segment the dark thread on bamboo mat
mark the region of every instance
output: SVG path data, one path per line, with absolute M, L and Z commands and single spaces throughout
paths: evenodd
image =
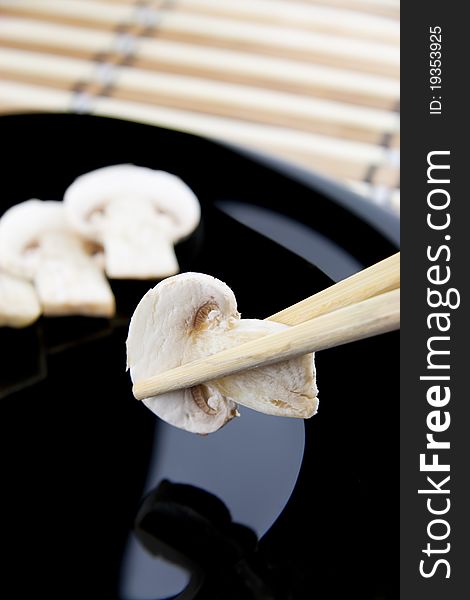
M 115 85 L 113 82 L 109 82 L 111 83 L 106 84 L 101 87 L 96 95 L 96 97 L 110 97 L 114 91 Z
M 159 9 L 164 10 L 168 10 L 176 8 L 177 0 L 162 0 L 158 7 Z
M 73 94 L 72 102 L 72 106 L 75 106 L 75 111 L 80 96 L 88 96 L 88 102 L 92 98 L 105 97 L 109 97 L 113 92 L 115 85 L 112 81 L 103 82 L 95 78 L 88 80 L 81 80 L 72 85 L 71 90 Z M 92 57 L 91 61 L 95 64 L 97 69 L 102 65 L 110 65 L 110 69 L 116 66 L 125 64 L 129 58 L 126 54 L 113 61 L 114 52 L 109 52 L 99 51 Z M 92 89 L 95 85 L 96 89 Z
M 80 114 L 84 114 L 89 113 L 92 107 L 92 100 L 93 96 L 89 94 L 86 90 L 86 83 L 84 86 L 82 82 L 78 82 L 80 83 L 72 88 L 72 93 L 71 108 L 73 112 Z
M 175 0 L 164 0 L 157 8 L 145 0 L 138 0 L 134 5 L 136 10 L 141 12 L 134 17 L 137 22 L 130 22 L 118 23 L 113 29 L 116 35 L 121 37 L 121 48 L 117 47 L 107 51 L 98 51 L 93 55 L 92 61 L 97 67 L 96 75 L 87 81 L 81 80 L 71 86 L 72 98 L 72 109 L 78 112 L 90 112 L 92 105 L 92 99 L 95 98 L 111 96 L 115 88 L 112 75 L 115 68 L 122 66 L 131 67 L 135 60 L 135 41 L 143 37 L 155 36 L 160 24 L 162 10 L 172 9 L 175 5 Z M 106 77 L 106 66 L 108 66 L 110 76 Z M 100 78 L 100 67 L 102 67 L 102 73 Z
M 368 167 L 366 171 L 365 175 L 363 179 L 364 182 L 367 183 L 371 184 L 376 173 L 378 169 L 378 165 L 374 164 Z
M 80 80 L 75 83 L 72 86 L 70 90 L 72 92 L 75 94 L 79 94 L 84 93 L 87 86 L 88 86 L 88 82 L 86 81 Z
M 128 49 L 123 42 L 121 46 L 107 51 L 97 51 L 91 59 L 98 69 L 109 64 L 110 72 L 118 66 L 132 66 L 135 60 L 135 39 L 155 35 L 159 25 L 159 10 L 173 8 L 174 4 L 173 0 L 165 0 L 157 9 L 146 0 L 138 0 L 134 5 L 136 9 L 141 11 L 139 22 L 119 23 L 113 28 L 115 34 L 122 37 L 121 41 L 128 41 Z M 92 98 L 111 96 L 115 86 L 111 76 L 109 81 L 100 81 L 99 70 L 97 76 L 87 81 L 81 80 L 72 85 L 71 89 L 72 95 L 72 107 L 78 112 L 87 112 L 90 108 Z
M 145 17 L 138 20 L 138 28 L 134 35 L 136 38 L 143 37 L 153 37 L 158 30 L 160 23 L 161 15 L 157 12 L 161 10 L 161 6 L 155 7 L 152 4 L 145 0 L 138 0 L 135 4 L 136 9 L 141 11 L 141 15 Z M 145 14 L 153 15 L 154 22 L 149 22 L 148 16 L 146 23 Z
M 127 35 L 128 40 L 132 40 L 132 46 L 130 50 L 125 50 L 117 48 L 105 52 L 108 58 L 116 55 L 118 59 L 118 63 L 120 64 L 122 59 L 125 57 L 133 60 L 134 56 L 134 46 L 133 41 L 138 37 L 133 30 L 136 26 L 130 23 L 121 23 L 116 25 L 113 32 L 117 35 L 117 39 L 119 39 L 119 36 L 124 39 Z M 139 32 L 139 28 L 137 31 Z
M 177 4 L 177 0 L 161 0 L 159 4 L 156 6 L 147 0 L 138 0 L 135 5 L 136 7 L 141 9 L 144 15 L 146 10 L 148 10 L 150 14 L 154 13 L 156 21 L 151 24 L 141 24 L 142 30 L 138 32 L 137 37 L 147 37 L 154 36 L 158 31 L 160 27 L 162 15 L 163 12 L 175 9 Z
M 385 132 L 382 136 L 379 145 L 385 148 L 390 148 L 393 137 L 393 135 L 389 132 Z
M 393 134 L 389 132 L 384 132 L 381 137 L 378 145 L 386 149 L 390 149 L 393 138 Z M 364 178 L 364 182 L 367 183 L 372 184 L 375 175 L 379 167 L 377 164 L 369 166 L 366 171 Z
M 94 57 L 94 61 L 98 70 L 101 67 L 103 70 L 107 67 L 112 75 L 112 73 L 116 66 L 116 63 L 111 60 L 110 61 L 111 55 L 107 56 L 106 53 L 99 53 L 101 54 Z M 98 90 L 98 96 L 109 96 L 114 88 L 114 84 L 112 76 L 108 78 L 108 81 L 104 81 L 97 77 L 97 83 L 101 86 Z M 93 81 L 89 83 L 92 85 Z
M 127 36 L 130 43 L 129 50 L 116 48 L 111 50 L 96 52 L 92 57 L 92 62 L 96 64 L 97 68 L 109 64 L 111 69 L 121 66 L 125 66 L 130 67 L 135 61 L 134 48 L 134 40 L 146 34 L 150 34 L 154 31 L 154 27 L 145 27 L 131 23 L 118 23 L 114 28 L 114 32 L 119 36 Z M 88 91 L 92 97 L 106 97 L 110 96 L 115 88 L 115 82 L 109 81 L 104 83 L 97 78 L 86 82 L 82 81 L 77 83 L 71 90 L 77 94 L 85 92 L 94 85 L 99 86 L 91 94 L 89 89 Z M 135 6 L 144 8 L 150 5 L 147 2 L 138 1 Z

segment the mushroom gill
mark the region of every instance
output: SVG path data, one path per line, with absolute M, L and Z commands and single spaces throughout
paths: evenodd
M 203 384 L 201 385 L 193 386 L 190 390 L 194 401 L 197 407 L 208 415 L 213 415 L 217 414 L 217 411 L 209 406 L 208 402 L 207 393 L 207 388 Z

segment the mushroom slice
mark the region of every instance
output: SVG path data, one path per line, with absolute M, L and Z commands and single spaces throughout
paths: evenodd
M 200 218 L 200 205 L 195 195 L 181 179 L 169 173 L 131 165 L 115 165 L 93 171 L 77 178 L 66 191 L 64 198 L 68 217 L 73 227 L 82 235 L 103 245 L 105 256 L 105 270 L 109 278 L 124 279 L 158 279 L 177 273 L 179 268 L 173 246 L 178 241 L 189 235 L 196 227 Z
M 42 201 L 33 199 L 14 206 L 5 213 L 0 220 L 0 266 L 9 273 L 28 279 L 34 283 L 44 315 L 64 315 L 113 316 L 115 307 L 114 298 L 105 276 L 88 253 L 88 244 L 76 235 L 70 228 L 66 220 L 63 203 L 54 201 Z
M 194 360 L 289 327 L 280 323 L 250 319 L 240 319 L 234 294 L 225 283 L 208 275 L 193 273 L 184 273 L 162 281 L 142 298 L 131 319 L 127 343 L 127 359 L 132 381 L 136 382 Z M 313 354 L 304 356 L 219 379 L 206 384 L 145 399 L 144 404 L 162 419 L 173 425 L 189 431 L 204 434 L 215 431 L 238 414 L 237 403 L 267 414 L 291 417 L 308 418 L 315 414 L 318 404 Z
M 39 317 L 41 313 L 41 309 L 38 297 L 32 284 L 28 281 L 14 276 L 4 272 L 0 272 L 0 326 L 5 326 L 17 328 L 25 327 L 35 322 Z

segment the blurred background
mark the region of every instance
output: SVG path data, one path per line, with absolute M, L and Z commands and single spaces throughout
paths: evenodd
M 148 123 L 220 139 L 267 153 L 331 177 L 389 211 L 399 213 L 399 0 L 0 0 L 0 114 L 37 111 L 90 113 Z

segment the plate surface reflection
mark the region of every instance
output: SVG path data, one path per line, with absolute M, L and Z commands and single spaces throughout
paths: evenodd
M 3 584 L 13 598 L 45 594 L 50 599 L 94 598 L 120 600 L 158 600 L 179 594 L 180 599 L 297 600 L 340 597 L 391 600 L 398 595 L 398 494 L 389 488 L 398 473 L 398 335 L 392 334 L 319 353 L 316 358 L 320 405 L 318 414 L 307 422 L 269 417 L 241 408 L 241 417 L 214 434 L 201 438 L 165 425 L 132 396 L 130 380 L 126 370 L 125 342 L 129 318 L 142 295 L 157 282 L 112 282 L 117 301 L 117 315 L 111 320 L 76 318 L 41 319 L 25 331 L 1 330 L 2 366 L 0 376 L 0 441 L 2 460 L 2 536 L 8 555 Z M 194 190 L 202 205 L 202 221 L 192 236 L 175 248 L 182 271 L 206 272 L 223 280 L 234 290 L 242 317 L 262 319 L 330 285 L 333 278 L 383 259 L 397 250 L 383 236 L 326 194 L 215 143 L 181 133 L 109 119 L 72 115 L 20 115 L 1 118 L 3 143 L 9 149 L 4 159 L 0 211 L 29 198 L 60 199 L 67 186 L 80 174 L 109 164 L 132 163 L 176 173 Z M 275 227 L 271 232 L 247 226 L 218 207 L 228 202 L 271 211 Z M 301 253 L 294 223 L 301 223 Z M 39 142 L 47 144 L 47 151 L 38 151 Z

